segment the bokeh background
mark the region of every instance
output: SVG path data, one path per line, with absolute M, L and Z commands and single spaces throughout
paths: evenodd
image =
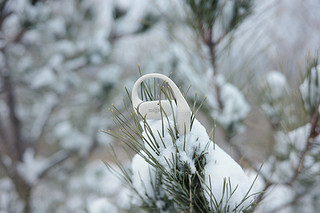
M 109 109 L 114 104 L 123 110 L 123 101 L 126 97 L 125 86 L 130 91 L 139 74 L 138 64 L 143 73 L 158 72 L 169 76 L 185 91 L 191 85 L 188 98 L 191 105 L 196 91 L 200 100 L 207 95 L 207 100 L 197 119 L 207 127 L 208 133 L 212 128 L 214 119 L 218 117 L 214 109 L 216 104 L 212 97 L 212 88 L 210 60 L 207 47 L 191 23 L 193 18 L 184 0 L 0 0 L 0 213 L 82 212 L 97 213 L 122 211 L 129 208 L 128 193 L 118 178 L 108 171 L 101 160 L 113 161 L 107 151 L 112 143 L 119 157 L 125 164 L 130 161 L 124 151 L 120 149 L 117 141 L 100 130 L 115 129 Z M 271 84 L 286 77 L 285 83 L 292 87 L 290 100 L 297 106 L 302 106 L 297 87 L 302 81 L 309 58 L 316 56 L 320 45 L 320 2 L 316 0 L 256 0 L 251 14 L 216 49 L 219 73 L 240 98 L 233 103 L 240 106 L 238 112 L 227 111 L 217 124 L 215 141 L 239 162 L 242 158 L 237 149 L 254 163 L 259 164 L 271 154 L 274 141 L 274 133 L 281 127 L 290 130 L 309 120 L 302 111 L 292 109 L 294 116 L 288 114 L 282 119 L 271 118 L 263 105 L 264 86 L 266 81 Z M 283 76 L 267 78 L 271 72 Z

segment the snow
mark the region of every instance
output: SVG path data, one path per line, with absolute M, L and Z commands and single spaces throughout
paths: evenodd
M 4 177 L 5 178 L 0 178 L 0 212 L 3 213 L 22 213 L 23 211 L 24 204 L 23 203 L 19 198 L 19 197 L 14 188 L 15 187 L 10 178 Z
M 249 191 L 250 186 L 253 184 L 243 171 L 239 164 L 238 164 L 227 154 L 220 148 L 216 144 L 213 151 L 208 150 L 208 154 L 206 158 L 207 159 L 207 163 L 204 169 L 206 177 L 206 186 L 212 186 L 212 192 L 214 196 L 218 202 L 222 200 L 222 206 L 230 206 L 231 209 L 233 209 L 242 202 L 243 199 L 245 199 L 246 195 Z M 253 202 L 253 198 L 249 198 L 236 209 L 247 208 Z M 232 191 L 235 190 L 235 193 L 231 196 Z M 224 195 L 224 187 L 227 192 Z M 208 194 L 208 201 L 210 201 L 210 198 Z M 230 192 L 228 190 L 230 186 Z M 226 184 L 226 186 L 223 185 Z
M 111 64 L 109 65 L 108 65 L 99 70 L 99 71 L 97 75 L 98 80 L 102 82 L 100 83 L 107 84 L 112 84 L 115 82 L 119 81 L 122 71 L 119 65 L 115 64 Z
M 105 198 L 99 198 L 89 202 L 89 206 L 88 204 L 88 213 L 116 213 L 118 212 L 117 208 L 113 205 Z
M 143 21 L 144 15 L 150 11 L 150 5 L 147 0 L 135 0 L 129 10 L 123 18 L 122 16 L 118 22 L 116 29 L 116 34 L 119 35 L 124 35 L 133 33 L 139 29 Z
M 142 198 L 147 200 L 148 197 L 155 198 L 154 194 L 155 192 L 154 187 L 153 187 L 155 183 L 155 172 L 153 168 L 138 154 L 136 154 L 132 160 L 132 172 L 133 170 L 132 181 L 133 185 L 142 197 Z M 133 201 L 133 204 L 138 205 L 142 205 L 141 201 L 139 197 L 134 197 Z M 139 154 L 145 155 L 145 153 L 141 153 Z
M 285 117 L 289 117 L 292 122 L 294 120 L 294 116 L 288 114 L 292 108 L 288 103 L 284 108 L 284 101 L 289 93 L 289 86 L 286 79 L 285 75 L 280 72 L 276 71 L 269 71 L 262 79 L 260 88 L 262 92 L 261 97 L 261 106 L 262 108 L 273 124 L 278 125 L 281 120 Z
M 320 102 L 320 65 L 317 66 L 312 68 L 308 74 L 308 75 L 300 86 L 300 90 L 304 103 L 305 108 L 308 112 L 309 111 L 314 108 L 319 106 Z
M 92 143 L 92 139 L 89 136 L 85 135 L 76 128 L 72 126 L 72 124 L 68 121 L 64 121 L 58 124 L 57 124 L 54 130 L 55 133 L 58 139 L 60 139 L 60 143 L 62 148 L 67 150 L 71 150 L 78 151 L 81 155 L 86 154 L 88 149 Z
M 282 161 L 272 156 L 267 160 L 262 168 L 262 172 L 266 177 L 270 177 L 271 180 L 278 183 L 285 183 L 289 181 L 298 165 L 300 153 L 304 149 L 310 132 L 311 124 L 307 124 L 296 129 L 289 132 L 278 132 L 275 137 L 276 141 L 275 147 L 274 149 L 276 154 Z M 305 166 L 309 168 L 310 164 L 306 164 L 307 162 L 305 160 Z M 314 162 L 309 159 L 308 162 Z M 320 139 L 320 138 L 315 140 L 316 141 Z
M 220 74 L 214 77 L 213 76 L 213 71 L 208 63 L 201 58 L 196 53 L 199 47 L 194 47 L 190 45 L 192 47 L 185 47 L 181 44 L 172 44 L 172 54 L 177 59 L 173 63 L 177 64 L 177 70 L 186 88 L 191 84 L 198 92 L 201 101 L 204 96 L 207 97 L 205 104 L 210 110 L 211 117 L 215 119 L 220 126 L 231 133 L 240 133 L 243 129 L 242 121 L 246 118 L 250 110 L 250 106 L 247 102 L 243 93 L 234 85 L 226 81 L 224 77 Z M 192 32 L 189 32 L 185 29 L 181 29 L 181 33 L 183 37 L 180 42 L 188 43 L 192 36 Z M 219 109 L 216 91 L 214 85 L 217 84 L 220 88 L 220 95 L 223 108 Z M 206 72 L 202 72 L 198 70 L 206 70 Z M 190 98 L 194 98 L 191 93 Z
M 311 124 L 307 123 L 306 125 L 299 127 L 298 128 L 287 133 L 281 132 L 278 133 L 276 138 L 277 142 L 276 146 L 276 150 L 278 153 L 287 154 L 290 148 L 291 147 L 295 147 L 293 148 L 300 152 L 304 149 L 307 142 L 308 136 L 309 138 L 311 128 Z
M 275 210 L 290 202 L 294 199 L 294 194 L 295 194 L 293 190 L 290 186 L 284 185 L 277 185 L 269 188 L 266 193 L 266 197 L 258 206 L 256 211 L 259 212 L 266 212 L 264 213 L 271 212 L 275 212 Z M 284 208 L 281 212 L 282 213 L 288 213 L 292 212 L 292 209 L 288 208 Z
M 204 94 L 211 89 L 211 84 L 201 72 L 209 67 L 200 58 L 207 54 L 192 35 L 193 30 L 181 23 L 185 11 L 181 0 L 174 0 L 180 3 L 178 7 L 171 7 L 169 1 L 156 2 L 162 8 L 160 20 L 153 28 L 142 34 L 127 35 L 114 41 L 111 45 L 108 40 L 111 32 L 125 32 L 129 33 L 139 28 L 143 19 L 149 14 L 153 15 L 159 13 L 154 12 L 150 2 L 145 0 L 82 0 L 81 2 L 72 0 L 64 1 L 63 0 L 40 2 L 32 7 L 30 1 L 22 0 L 10 0 L 8 4 L 8 11 L 12 9 L 14 13 L 5 19 L 1 36 L 0 46 L 6 50 L 5 61 L 12 72 L 13 78 L 16 84 L 19 116 L 23 130 L 22 138 L 30 139 L 23 133 L 34 132 L 38 135 L 39 127 L 46 116 L 48 106 L 41 103 L 52 93 L 59 92 L 60 105 L 49 119 L 43 138 L 43 142 L 52 141 L 50 145 L 60 149 L 78 150 L 82 152 L 89 147 L 94 130 L 102 128 L 109 128 L 110 124 L 102 122 L 107 118 L 100 113 L 96 107 L 96 102 L 101 84 L 115 84 L 122 78 L 112 78 L 118 74 L 116 70 L 126 70 L 124 81 L 129 81 L 129 75 L 136 74 L 136 64 L 141 63 L 148 68 L 143 70 L 147 72 L 159 71 L 166 73 L 174 72 L 174 78 L 187 84 L 186 88 L 191 81 L 197 90 Z M 269 41 L 277 41 L 269 35 L 275 34 L 285 45 L 279 46 L 280 54 L 272 54 L 273 57 L 283 58 L 283 51 L 287 51 L 285 57 L 299 56 L 304 58 L 309 47 L 315 47 L 318 40 L 317 30 L 310 31 L 311 21 L 303 25 L 297 21 L 302 15 L 292 16 L 286 7 L 293 8 L 300 5 L 299 1 L 285 0 L 273 9 L 275 16 L 265 17 L 262 28 L 266 28 L 262 34 L 256 33 L 255 26 L 250 23 L 248 28 L 235 35 L 235 39 L 246 31 L 255 33 L 254 38 L 239 45 L 239 40 L 234 46 L 238 51 L 230 51 L 230 55 L 235 56 L 232 61 L 229 56 L 224 63 L 243 76 L 243 72 L 239 72 L 239 63 L 245 63 L 243 49 L 239 50 L 238 46 L 245 46 L 245 52 L 250 51 L 254 55 L 262 49 L 255 41 L 258 37 L 259 44 L 266 44 L 266 38 L 271 37 Z M 62 172 L 55 176 L 51 176 L 52 180 L 44 193 L 33 196 L 34 203 L 42 203 L 42 198 L 52 196 L 67 200 L 62 205 L 81 208 L 74 210 L 64 208 L 59 212 L 84 212 L 87 207 L 85 199 L 69 198 L 73 196 L 81 196 L 87 192 L 70 190 L 68 195 L 50 192 L 59 190 L 51 183 L 60 180 L 63 175 Z M 21 173 L 32 173 L 27 175 L 30 182 L 34 182 L 40 170 L 26 172 L 34 161 L 36 167 L 41 167 L 41 158 L 26 152 L 25 159 L 29 154 L 29 163 L 23 162 L 20 166 Z M 188 140 L 187 150 L 180 152 L 178 157 L 184 162 L 190 165 L 191 172 L 195 171 L 194 162 L 190 156 L 193 149 Z M 90 185 L 97 179 L 86 177 L 86 179 L 76 183 L 82 188 L 85 183 L 107 193 L 113 192 L 116 184 L 106 187 L 101 187 L 102 180 L 98 186 Z M 271 64 L 269 57 L 261 57 L 271 53 L 276 53 L 275 42 L 270 42 L 274 44 L 264 52 L 258 54 L 263 61 L 262 65 L 254 66 L 254 70 L 258 72 L 266 64 Z M 315 35 L 306 40 L 300 35 L 306 45 L 297 48 L 298 41 L 297 30 L 302 26 L 310 27 L 300 32 Z M 114 4 L 129 12 L 121 21 L 113 20 Z M 10 43 L 14 39 L 21 29 L 22 24 L 29 22 L 33 25 L 27 29 L 21 41 Z M 165 157 L 170 159 L 175 150 L 175 145 L 168 146 L 162 150 L 162 161 Z M 319 7 L 313 0 L 302 3 L 313 12 L 307 14 L 315 14 Z M 237 123 L 237 119 L 243 119 L 237 116 L 224 119 L 220 122 Z M 0 104 L 2 118 L 8 112 L 1 99 Z M 71 162 L 67 168 L 63 167 L 67 176 L 74 166 Z M 310 165 L 314 162 L 314 158 L 306 158 L 306 164 Z M 224 74 L 230 72 L 225 66 L 219 66 Z M 87 91 L 91 80 L 99 86 L 90 86 L 93 90 Z M 107 185 L 115 180 L 105 175 Z M 85 17 L 87 11 L 92 11 L 92 18 Z M 297 51 L 287 54 L 288 48 L 280 47 L 289 47 Z M 59 130 L 55 129 L 63 122 L 67 122 Z M 173 48 L 180 45 L 179 51 L 174 52 Z M 29 85 L 33 85 L 37 90 L 33 92 Z M 274 24 L 278 18 L 282 24 Z M 255 63 L 260 60 L 251 60 L 250 64 Z M 182 54 L 191 54 L 183 59 Z M 186 73 L 195 73 L 188 78 Z M 237 114 L 231 107 L 228 111 Z M 180 150 L 183 141 L 178 141 Z M 295 161 L 296 157 L 293 153 L 291 159 Z M 109 139 L 102 135 L 100 140 Z M 183 14 L 177 17 L 177 10 Z M 43 209 L 37 212 L 51 212 Z M 113 102 L 111 97 L 105 102 Z M 257 21 L 257 15 L 251 19 Z M 52 149 L 43 151 L 49 153 Z M 312 16 L 316 20 L 319 16 Z M 23 78 L 26 74 L 30 78 Z M 120 97 L 115 100 L 121 102 Z M 315 172 L 318 165 L 314 165 Z M 84 176 L 83 172 L 77 175 Z M 131 18 L 133 13 L 137 16 Z M 1 209 L 0 211 L 11 212 Z M 119 68 L 112 65 L 117 64 Z M 52 203 L 57 202 L 53 199 Z
M 48 21 L 47 25 L 48 31 L 49 29 L 50 33 L 51 31 L 53 36 L 62 37 L 66 35 L 66 25 L 65 27 L 66 22 L 64 18 L 60 16 L 59 16 L 55 18 L 54 18 L 49 21 Z
M 24 153 L 23 157 L 22 162 L 18 164 L 17 169 L 19 173 L 20 176 L 24 178 L 25 181 L 31 185 L 34 185 L 37 181 L 41 173 L 48 165 L 48 161 L 46 158 L 37 156 L 36 158 L 34 150 L 30 148 L 28 148 Z
M 33 212 L 52 212 L 56 213 L 75 212 L 79 213 L 92 212 L 118 212 L 116 209 L 117 203 L 116 205 L 118 195 L 123 189 L 120 179 L 109 171 L 103 163 L 99 160 L 93 160 L 82 167 L 77 169 L 71 173 L 70 172 L 74 167 L 73 163 L 69 161 L 53 170 L 53 172 L 48 173 L 49 178 L 42 179 L 33 189 L 32 196 L 33 196 L 32 203 Z M 121 199 L 125 197 L 124 194 Z
M 172 141 L 171 137 L 167 131 L 161 137 L 156 132 L 162 133 L 162 120 L 147 120 L 151 130 L 145 130 L 142 135 L 146 138 L 145 145 L 146 149 L 155 157 L 160 164 L 162 164 L 167 171 L 171 171 L 172 165 L 170 162 L 176 162 L 175 155 L 178 159 L 178 166 L 182 167 L 186 163 L 190 166 L 191 174 L 194 174 L 196 169 L 193 157 L 195 152 L 198 155 L 205 152 L 206 164 L 204 167 L 205 181 L 207 187 L 212 186 L 212 189 L 205 195 L 209 202 L 214 202 L 210 199 L 211 193 L 218 202 L 222 200 L 222 205 L 229 205 L 232 210 L 243 201 L 252 183 L 251 179 L 246 175 L 240 166 L 225 152 L 210 140 L 205 128 L 195 119 L 192 129 L 185 137 L 182 134 L 176 141 Z M 132 163 L 133 179 L 133 185 L 142 196 L 148 195 L 150 197 L 154 198 L 154 169 L 142 157 L 137 154 L 133 159 Z M 166 130 L 174 125 L 172 116 L 169 116 L 169 123 L 164 120 L 164 129 Z M 246 208 L 253 202 L 253 198 L 249 198 L 236 209 Z M 225 183 L 230 190 L 229 194 L 223 194 Z M 152 149 L 158 145 L 160 154 L 156 155 Z M 155 136 L 155 140 L 151 136 L 151 131 Z M 235 190 L 234 194 L 230 196 L 232 190 Z M 143 120 L 140 125 L 144 126 Z M 146 156 L 145 152 L 140 154 Z M 211 203 L 213 207 L 215 203 Z
M 50 68 L 46 67 L 43 68 L 37 71 L 38 74 L 35 77 L 32 82 L 32 87 L 36 89 L 38 89 L 42 87 L 49 86 L 53 85 L 57 80 L 57 79 L 54 73 Z
M 246 101 L 244 95 L 233 85 L 229 83 L 225 82 L 224 78 L 220 74 L 217 78 L 217 82 L 220 88 L 220 95 L 223 107 L 221 110 L 216 109 L 218 108 L 217 103 L 215 104 L 217 108 L 211 112 L 212 117 L 216 118 L 218 123 L 225 129 L 237 132 L 241 131 L 243 127 L 241 121 L 245 119 L 250 110 L 250 106 Z
M 258 207 L 257 212 L 274 212 L 276 208 L 281 208 L 280 212 L 306 212 L 313 212 L 320 204 L 313 201 L 318 199 L 319 195 L 318 194 L 320 165 L 317 159 L 319 155 L 320 151 L 317 147 L 320 142 L 320 136 L 314 138 L 310 149 L 305 158 L 302 171 L 297 179 L 291 187 L 287 184 L 294 175 L 294 173 L 298 166 L 301 158 L 301 153 L 305 148 L 310 132 L 311 124 L 309 123 L 288 132 L 281 132 L 277 133 L 276 138 L 275 150 L 276 152 L 275 156 L 270 156 L 262 168 L 262 173 L 271 181 L 277 184 L 267 190 L 266 197 Z M 297 198 L 299 197 L 293 206 L 290 202 Z
M 124 186 L 121 190 L 117 189 L 121 192 L 118 193 L 118 199 L 117 206 L 120 206 L 118 207 L 125 210 L 129 210 L 131 206 L 132 195 L 131 191 L 127 188 L 124 188 Z
M 287 94 L 288 90 L 289 87 L 285 76 L 281 72 L 275 71 L 269 71 L 266 76 L 266 88 L 267 86 L 269 90 L 269 94 L 267 95 L 270 95 L 272 99 L 276 100 L 277 99 L 282 98 Z
M 231 21 L 233 17 L 233 13 L 234 7 L 235 2 L 231 1 L 218 1 L 218 7 L 219 7 L 222 14 L 221 17 L 221 21 L 222 29 L 223 31 L 228 30 Z

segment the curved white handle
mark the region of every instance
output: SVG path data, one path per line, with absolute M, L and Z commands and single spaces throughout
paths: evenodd
M 147 74 L 140 77 L 135 83 L 133 87 L 132 94 L 132 102 L 134 110 L 139 113 L 146 116 L 146 119 L 161 119 L 160 104 L 162 109 L 167 115 L 171 115 L 172 113 L 171 105 L 169 100 L 150 101 L 144 102 L 139 98 L 138 93 L 138 88 L 141 83 L 145 80 L 151 78 L 158 78 L 163 80 L 167 82 L 171 88 L 175 96 L 177 103 L 177 129 L 180 134 L 184 134 L 184 132 L 188 133 L 190 129 L 190 125 L 191 111 L 187 103 L 182 94 L 176 85 L 171 79 L 164 75 L 156 73 L 150 73 L 152 74 Z

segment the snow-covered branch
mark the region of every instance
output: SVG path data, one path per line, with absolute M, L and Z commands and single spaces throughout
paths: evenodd
M 40 179 L 44 177 L 50 170 L 59 165 L 71 157 L 76 153 L 72 152 L 69 152 L 62 150 L 55 153 L 55 154 L 48 159 L 47 158 L 47 163 L 45 167 L 38 173 L 38 178 Z
M 31 140 L 33 144 L 34 147 L 37 147 L 38 143 L 39 143 L 41 138 L 45 132 L 45 129 L 48 124 L 49 120 L 57 106 L 58 106 L 59 101 L 57 96 L 56 98 L 54 94 L 52 98 L 52 96 L 48 96 L 47 98 L 48 100 L 44 103 L 43 110 L 42 112 L 39 112 L 39 114 L 33 125 L 32 133 L 31 136 Z
M 320 132 L 319 125 L 318 127 L 319 113 L 319 104 L 318 107 L 316 107 L 315 111 L 312 117 L 310 122 L 311 124 L 311 126 L 309 135 L 305 144 L 305 148 L 302 150 L 299 162 L 296 167 L 293 175 L 289 182 L 290 186 L 291 185 L 296 181 L 304 166 L 304 163 L 313 142 L 315 138 L 319 136 Z

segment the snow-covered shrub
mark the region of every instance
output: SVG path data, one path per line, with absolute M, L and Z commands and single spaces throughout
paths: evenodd
M 77 212 L 84 212 L 87 208 L 86 204 L 87 198 L 83 197 L 84 191 L 78 192 L 81 199 L 75 198 L 72 193 L 60 193 L 69 188 L 66 181 L 59 183 L 65 187 L 55 187 L 63 173 L 72 173 L 87 160 L 98 148 L 110 142 L 109 138 L 102 137 L 99 130 L 107 128 L 113 125 L 111 120 L 107 119 L 108 115 L 104 104 L 111 102 L 120 103 L 121 99 L 117 98 L 118 90 L 118 82 L 123 79 L 125 66 L 117 61 L 115 53 L 124 50 L 121 46 L 114 44 L 123 37 L 129 38 L 136 37 L 152 29 L 152 25 L 142 23 L 140 19 L 144 19 L 156 22 L 157 12 L 151 4 L 143 4 L 139 0 L 134 4 L 125 0 L 67 0 L 48 1 L 32 0 L 11 0 L 0 2 L 0 44 L 0 145 L 0 158 L 1 176 L 10 177 L 12 183 L 15 187 L 9 188 L 16 191 L 17 197 L 21 201 L 22 209 L 16 211 L 11 205 L 0 204 L 0 211 L 15 212 L 47 212 L 49 207 L 59 202 L 58 212 L 72 212 L 77 210 L 63 206 L 62 201 L 76 200 L 81 204 Z M 54 197 L 44 202 L 41 209 L 34 205 L 44 195 L 36 192 L 41 190 L 44 183 L 48 185 L 45 193 Z M 59 176 L 51 176 L 53 172 L 59 172 Z M 130 81 L 130 75 L 126 75 L 126 81 Z M 139 10 L 141 5 L 145 5 L 145 9 Z M 130 25 L 132 29 L 124 31 Z M 82 177 L 85 173 L 76 173 Z M 99 197 L 108 196 L 101 193 Z M 98 206 L 104 204 L 98 201 Z M 75 203 L 70 201 L 71 205 Z

